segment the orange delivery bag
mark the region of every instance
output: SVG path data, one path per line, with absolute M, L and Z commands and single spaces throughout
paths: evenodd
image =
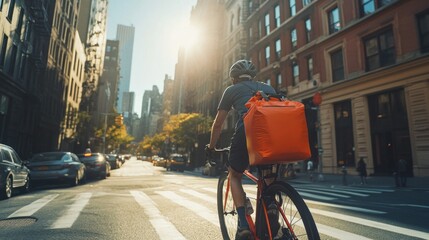
M 305 160 L 311 156 L 308 137 L 308 132 L 304 104 L 294 101 L 287 100 L 282 98 L 269 97 L 263 93 L 259 92 L 246 103 L 248 110 L 244 117 L 244 122 L 249 160 L 250 165 L 262 165 L 269 164 L 286 163 Z

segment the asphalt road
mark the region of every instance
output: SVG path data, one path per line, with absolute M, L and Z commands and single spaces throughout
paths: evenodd
M 76 187 L 53 185 L 39 187 L 27 194 L 19 194 L 7 200 L 0 201 L 0 239 L 56 239 L 211 239 L 221 239 L 216 209 L 216 178 L 203 176 L 197 172 L 167 172 L 163 167 L 154 167 L 148 162 L 139 161 L 133 158 L 125 163 L 122 168 L 113 170 L 111 176 L 105 180 L 93 180 Z M 292 183 L 306 200 L 315 218 L 322 239 L 429 239 L 429 190 L 408 190 L 384 188 L 342 187 L 323 186 L 316 183 L 312 184 Z M 250 197 L 256 193 L 254 185 L 246 184 L 245 189 Z

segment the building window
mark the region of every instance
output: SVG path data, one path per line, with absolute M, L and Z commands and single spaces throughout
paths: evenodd
M 360 13 L 361 17 L 368 15 L 374 12 L 375 10 L 375 0 L 360 0 Z
M 270 46 L 267 46 L 265 49 L 266 64 L 267 67 L 270 63 Z
M 241 24 L 240 23 L 241 15 L 241 8 L 239 8 L 237 12 L 237 25 Z
M 262 20 L 259 20 L 258 23 L 258 34 L 259 40 L 262 36 Z
M 311 0 L 302 0 L 303 7 L 305 7 L 311 3 L 313 1 Z
M 390 29 L 379 33 L 376 35 L 368 38 L 364 40 L 365 51 L 366 69 L 368 71 L 394 64 L 396 56 L 395 51 L 395 46 L 394 42 L 393 31 Z
M 282 78 L 280 72 L 278 75 L 277 73 L 276 79 L 277 87 L 280 87 L 282 83 Z
M 0 12 L 2 12 L 3 4 L 3 0 L 0 0 Z
M 266 80 L 266 84 L 271 85 L 271 81 L 272 80 L 268 79 Z
M 275 26 L 276 28 L 280 26 L 281 22 L 280 13 L 280 6 L 278 5 L 277 4 L 274 8 Z
M 332 74 L 332 78 L 333 82 L 339 81 L 344 79 L 344 73 L 343 56 L 342 49 L 340 49 L 331 53 L 331 62 Z
M 267 36 L 270 32 L 270 19 L 269 14 L 268 12 L 265 16 L 265 32 Z
M 299 67 L 297 62 L 295 61 L 293 61 L 292 66 L 293 82 L 293 86 L 297 86 L 299 83 Z
M 13 14 L 14 12 L 15 4 L 15 0 L 10 0 L 9 5 L 7 16 L 7 19 L 10 21 L 12 21 Z
M 4 65 L 6 57 L 7 46 L 8 42 L 8 38 L 4 33 L 3 38 L 2 45 L 0 55 L 0 67 L 1 69 Z
M 417 16 L 418 24 L 419 34 L 421 49 L 422 52 L 425 53 L 429 52 L 429 11 L 426 11 L 426 12 Z
M 295 28 L 291 29 L 291 44 L 293 49 L 296 49 L 297 45 L 297 32 Z
M 233 30 L 234 20 L 234 15 L 232 15 L 230 21 L 230 32 L 234 31 Z
M 13 76 L 15 70 L 15 66 L 17 55 L 17 50 L 18 50 L 16 45 L 14 44 L 13 43 L 12 49 L 10 61 L 9 72 L 9 74 Z
M 341 29 L 341 28 L 340 20 L 339 11 L 338 7 L 336 7 L 332 9 L 328 12 L 329 31 L 330 34 L 337 32 Z
M 296 0 L 290 0 L 289 3 L 290 12 L 290 16 L 294 16 L 296 13 Z
M 307 60 L 307 78 L 308 80 L 312 80 L 313 78 L 313 59 L 312 57 L 308 57 Z
M 335 124 L 336 145 L 337 153 L 337 162 L 338 166 L 355 166 L 354 154 L 353 125 L 352 121 L 351 100 L 340 102 L 334 104 Z
M 277 60 L 281 58 L 281 40 L 279 39 L 277 39 L 275 43 L 276 56 Z
M 253 0 L 249 0 L 248 2 L 249 14 L 250 15 L 253 11 L 254 10 L 253 7 Z
M 312 31 L 311 23 L 311 19 L 309 18 L 308 17 L 305 21 L 305 25 L 306 37 L 306 41 L 308 44 L 311 40 L 311 29 Z

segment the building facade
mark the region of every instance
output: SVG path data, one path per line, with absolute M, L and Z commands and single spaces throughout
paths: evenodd
M 408 175 L 429 176 L 429 108 L 425 107 L 429 100 L 429 71 L 426 67 L 429 61 L 428 50 L 429 2 L 416 0 L 362 1 L 321 0 L 315 1 L 255 1 L 248 1 L 251 13 L 246 21 L 249 40 L 249 55 L 259 68 L 258 79 L 272 85 L 279 90 L 283 90 L 290 98 L 304 102 L 307 106 L 310 135 L 319 137 L 313 138 L 311 144 L 322 172 L 339 173 L 339 167 L 344 165 L 354 170 L 358 159 L 363 156 L 367 163 L 369 174 L 380 175 L 390 175 L 395 171 L 398 160 L 403 157 L 408 163 Z M 315 106 L 312 100 L 316 92 L 320 93 L 323 100 L 320 106 Z
M 130 91 L 131 73 L 132 62 L 134 39 L 135 30 L 134 26 L 127 26 L 119 24 L 117 27 L 116 40 L 119 40 L 119 45 L 120 67 L 120 75 L 121 77 L 119 85 L 118 113 L 122 113 L 126 111 L 122 107 L 124 106 L 122 102 L 123 102 L 124 94 L 125 93 Z M 130 115 L 134 111 L 131 108 Z

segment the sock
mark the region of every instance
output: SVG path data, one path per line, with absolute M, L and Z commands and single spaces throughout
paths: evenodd
M 245 208 L 243 205 L 242 207 L 238 207 L 237 210 L 239 221 L 239 227 L 242 228 L 249 228 L 245 214 Z

